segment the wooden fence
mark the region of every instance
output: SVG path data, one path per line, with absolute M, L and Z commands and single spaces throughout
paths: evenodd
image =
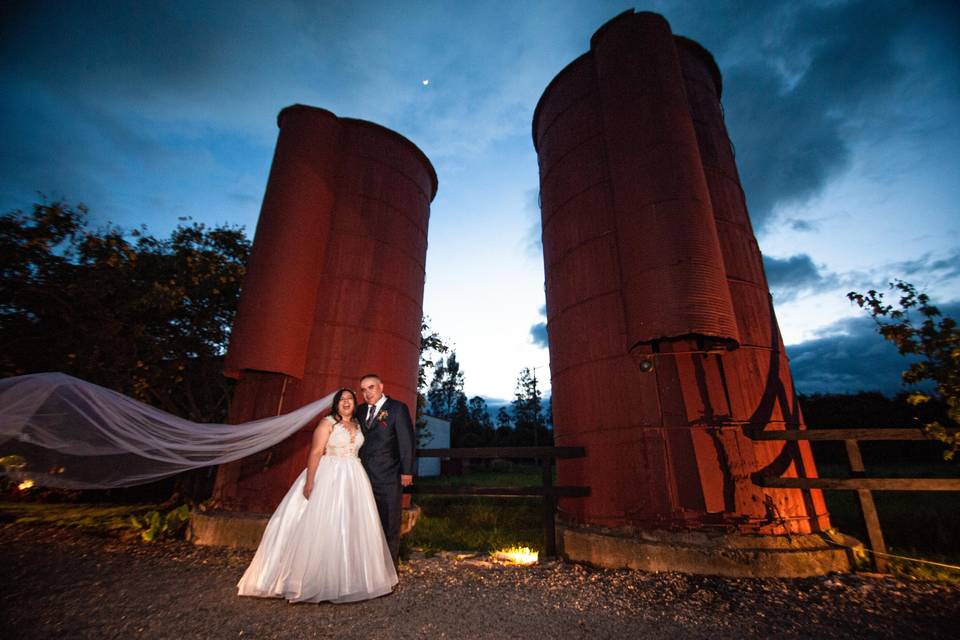
M 768 476 L 756 476 L 753 481 L 760 486 L 774 488 L 822 489 L 856 491 L 864 520 L 875 567 L 878 572 L 887 572 L 887 552 L 873 496 L 871 491 L 960 491 L 960 478 L 884 478 L 867 476 L 859 446 L 858 441 L 890 441 L 929 440 L 921 429 L 862 429 L 828 429 L 773 431 L 762 431 L 749 434 L 753 440 L 796 441 L 844 441 L 849 462 L 851 478 L 788 478 Z
M 584 497 L 590 494 L 589 487 L 577 486 L 557 486 L 553 484 L 554 461 L 559 458 L 577 458 L 586 455 L 583 447 L 485 447 L 483 448 L 417 449 L 417 457 L 475 459 L 534 459 L 539 461 L 542 471 L 541 486 L 485 487 L 470 485 L 460 485 L 431 487 L 415 485 L 405 488 L 409 492 L 422 495 L 463 495 L 497 497 L 523 497 L 542 496 L 543 511 L 544 556 L 551 557 L 556 555 L 556 540 L 555 517 L 558 497 Z

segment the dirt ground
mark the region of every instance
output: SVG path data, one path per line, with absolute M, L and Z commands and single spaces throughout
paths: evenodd
M 737 579 L 617 570 L 598 570 L 551 561 L 531 568 L 505 566 L 480 558 L 414 557 L 400 568 L 400 584 L 392 595 L 357 604 L 289 604 L 283 601 L 236 597 L 235 586 L 253 552 L 199 547 L 183 542 L 142 543 L 52 527 L 0 524 L 0 638 L 348 638 L 590 638 L 678 639 L 683 638 L 955 638 L 960 621 L 960 586 L 844 574 L 805 579 Z

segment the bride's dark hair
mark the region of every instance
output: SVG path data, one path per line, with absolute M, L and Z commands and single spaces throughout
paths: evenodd
M 355 393 L 353 390 L 346 388 L 342 388 L 336 392 L 333 398 L 333 404 L 331 414 L 341 421 L 345 419 L 353 419 L 356 411 L 357 402 Z M 346 417 L 339 414 L 339 405 L 341 398 L 344 393 L 349 393 L 352 397 L 354 401 L 354 410 L 352 414 Z

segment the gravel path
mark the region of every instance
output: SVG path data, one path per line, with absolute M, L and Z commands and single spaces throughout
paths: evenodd
M 9 524 L 0 527 L 0 638 L 354 638 L 537 638 L 642 638 L 646 640 L 692 638 L 953 638 L 960 623 L 960 587 L 857 575 L 836 575 L 807 579 L 735 579 L 617 570 L 597 570 L 556 562 L 525 568 L 503 566 L 482 559 L 414 558 L 400 569 L 401 582 L 394 594 L 372 601 L 347 605 L 291 605 L 281 601 L 236 597 L 235 585 L 253 552 L 197 547 L 184 542 L 138 543 L 57 528 Z

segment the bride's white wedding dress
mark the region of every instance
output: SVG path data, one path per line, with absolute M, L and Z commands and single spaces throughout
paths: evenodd
M 343 424 L 335 423 L 316 472 L 313 491 L 308 501 L 303 495 L 307 470 L 298 477 L 270 519 L 254 558 L 238 584 L 239 596 L 282 597 L 291 602 L 350 602 L 378 597 L 390 593 L 398 579 L 381 525 L 370 483 L 357 455 L 363 443 L 363 434 L 358 430 L 353 439 Z

